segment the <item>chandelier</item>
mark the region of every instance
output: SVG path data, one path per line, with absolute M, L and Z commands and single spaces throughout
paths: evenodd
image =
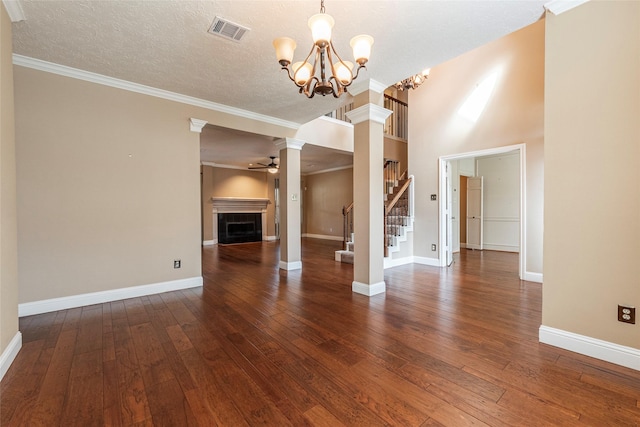
M 365 67 L 370 55 L 373 38 L 367 35 L 359 35 L 351 39 L 350 44 L 353 50 L 354 58 L 359 67 L 353 72 L 354 64 L 348 61 L 343 61 L 336 51 L 331 40 L 331 32 L 334 25 L 334 19 L 329 15 L 325 13 L 324 0 L 321 0 L 320 13 L 309 18 L 308 25 L 311 31 L 314 44 L 304 61 L 292 63 L 296 43 L 293 39 L 286 37 L 280 37 L 273 41 L 278 61 L 284 70 L 287 70 L 288 76 L 299 88 L 299 92 L 311 99 L 316 93 L 324 96 L 330 94 L 337 98 L 346 91 L 348 86 L 357 78 L 360 70 Z
M 431 69 L 425 69 L 422 73 L 414 75 L 399 82 L 394 85 L 396 89 L 403 91 L 410 89 L 415 89 L 427 80 Z

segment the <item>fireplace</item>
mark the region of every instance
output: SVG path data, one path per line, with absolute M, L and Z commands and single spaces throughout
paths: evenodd
M 218 243 L 225 244 L 251 242 L 262 241 L 262 232 L 261 213 L 218 213 Z
M 227 243 L 236 243 L 261 241 L 266 239 L 267 215 L 267 207 L 270 202 L 269 199 L 232 198 L 228 197 L 217 197 L 211 198 L 213 219 L 213 240 L 208 244 Z

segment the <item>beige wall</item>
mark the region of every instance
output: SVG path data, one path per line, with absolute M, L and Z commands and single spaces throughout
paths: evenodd
M 383 153 L 385 159 L 395 160 L 399 161 L 399 170 L 401 174 L 408 170 L 408 160 L 407 156 L 408 152 L 408 146 L 407 142 L 398 140 L 385 136 L 384 139 L 384 155 Z
M 296 130 L 246 118 L 21 67 L 14 67 L 15 89 L 19 242 L 18 246 L 19 298 L 20 303 L 201 276 L 201 215 L 199 164 L 199 134 L 189 130 L 189 117 L 204 120 L 210 124 L 280 138 L 294 135 Z M 173 261 L 176 257 L 182 259 L 182 269 L 173 269 Z
M 202 165 L 202 201 L 203 241 L 212 240 L 218 236 L 212 236 L 213 223 L 211 197 L 259 198 L 269 198 L 270 203 L 267 208 L 267 222 L 265 232 L 267 236 L 275 236 L 275 218 L 274 183 L 279 174 L 273 174 L 257 171 L 224 168 Z
M 343 233 L 343 223 L 342 208 L 353 201 L 353 168 L 305 176 L 303 189 L 304 197 L 304 233 L 311 234 L 341 237 Z
M 428 81 L 416 90 L 409 92 L 409 141 L 408 145 L 409 171 L 415 176 L 416 216 L 414 227 L 414 255 L 421 257 L 438 258 L 437 252 L 431 251 L 430 245 L 438 242 L 438 202 L 430 201 L 429 194 L 438 194 L 438 157 L 525 143 L 527 154 L 527 213 L 527 221 L 530 221 L 525 260 L 527 272 L 542 273 L 542 225 L 543 208 L 541 203 L 530 203 L 531 200 L 542 200 L 543 180 L 540 171 L 543 161 L 544 22 L 541 21 L 433 68 Z M 458 109 L 479 83 L 495 70 L 499 76 L 493 94 L 477 122 L 472 122 L 458 115 Z M 538 226 L 531 230 L 531 224 Z
M 547 34 L 545 106 L 545 217 L 543 325 L 640 349 L 640 322 L 633 325 L 617 322 L 617 304 L 628 304 L 640 308 L 640 193 L 638 186 L 640 177 L 640 2 L 589 2 L 558 16 L 547 16 Z
M 11 23 L 3 5 L 0 5 L 0 355 L 4 352 L 10 342 L 18 332 L 18 275 L 17 252 L 16 185 L 15 138 L 14 115 L 14 107 Z

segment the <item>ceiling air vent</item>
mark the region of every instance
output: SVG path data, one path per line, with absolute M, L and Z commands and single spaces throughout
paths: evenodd
M 216 16 L 211 26 L 208 31 L 210 33 L 228 39 L 239 42 L 243 37 L 250 29 L 246 27 L 240 25 L 229 21 L 223 18 Z

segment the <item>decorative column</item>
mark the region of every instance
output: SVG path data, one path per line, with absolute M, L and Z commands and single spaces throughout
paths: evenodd
M 285 138 L 275 143 L 279 153 L 280 162 L 279 166 L 280 178 L 280 259 L 279 268 L 286 270 L 302 269 L 301 254 L 301 217 L 300 194 L 300 152 L 305 142 L 292 138 Z
M 354 126 L 353 198 L 354 202 L 354 278 L 351 291 L 369 296 L 385 292 L 386 288 L 384 280 L 384 218 L 383 214 L 384 204 L 383 194 L 384 124 L 391 111 L 382 107 L 384 86 L 369 81 L 364 91 L 354 97 L 354 109 L 346 114 Z

